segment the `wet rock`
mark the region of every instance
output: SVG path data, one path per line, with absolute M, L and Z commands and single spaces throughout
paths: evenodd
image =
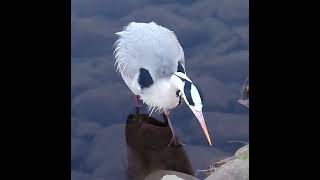
M 138 115 L 129 115 L 126 126 L 126 136 L 128 159 L 128 179 L 133 180 L 140 180 L 144 178 L 149 174 L 155 171 L 162 170 L 171 170 L 191 175 L 195 174 L 194 173 L 193 169 L 186 153 L 183 146 L 179 144 L 168 147 L 172 134 L 170 128 L 167 123 L 162 122 L 149 116 L 145 114 Z
M 147 176 L 144 180 L 199 180 L 199 179 L 193 176 L 183 173 L 175 171 L 161 170 L 157 171 L 156 171 Z
M 214 162 L 210 167 L 209 171 L 211 175 L 204 180 L 249 180 L 249 145 L 246 145 L 238 150 L 235 154 L 234 156 L 227 158 L 217 162 Z

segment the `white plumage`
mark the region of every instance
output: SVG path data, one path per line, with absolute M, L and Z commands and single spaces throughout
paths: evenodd
M 153 22 L 149 23 L 141 23 L 131 22 L 123 31 L 116 33 L 119 37 L 115 44 L 116 47 L 114 52 L 116 60 L 117 69 L 121 74 L 126 84 L 135 95 L 139 95 L 145 104 L 146 104 L 151 108 L 156 108 L 157 110 L 172 109 L 178 105 L 179 99 L 175 98 L 176 94 L 175 95 L 176 90 L 171 87 L 169 81 L 173 73 L 177 72 L 178 62 L 181 62 L 184 67 L 184 52 L 173 32 Z M 138 83 L 139 69 L 144 68 L 148 70 L 155 83 L 148 89 L 146 89 L 144 94 Z

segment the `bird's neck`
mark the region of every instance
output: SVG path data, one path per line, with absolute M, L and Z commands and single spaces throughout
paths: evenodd
M 151 108 L 155 108 L 157 110 L 171 109 L 175 107 L 179 104 L 179 97 L 177 97 L 176 93 L 178 89 L 172 85 L 168 79 L 163 79 L 156 81 L 153 85 L 146 89 L 142 90 L 142 92 L 140 96 L 144 103 L 148 105 L 150 109 Z

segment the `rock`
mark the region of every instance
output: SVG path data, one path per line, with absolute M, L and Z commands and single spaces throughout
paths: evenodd
M 239 99 L 238 102 L 248 108 L 249 108 L 249 100 L 245 100 Z
M 161 180 L 182 180 L 184 179 L 177 177 L 179 176 L 173 175 L 164 175 Z
M 249 158 L 249 145 L 245 145 L 247 146 L 242 147 L 236 151 L 238 152 L 235 153 L 235 157 L 239 159 L 241 159 L 248 160 Z
M 128 179 L 133 180 L 140 180 L 145 178 L 149 174 L 159 170 L 170 170 L 179 172 L 191 175 L 195 175 L 193 169 L 186 153 L 183 146 L 179 145 L 175 145 L 168 147 L 172 134 L 168 124 L 157 120 L 145 114 L 141 114 L 139 115 L 129 115 L 126 125 L 126 134 L 128 165 Z
M 249 84 L 245 85 L 242 87 L 242 91 L 241 96 L 242 96 L 241 99 L 238 100 L 238 104 L 239 103 L 243 105 L 248 108 L 249 108 L 249 85 L 247 85 Z M 244 82 L 247 83 L 247 82 L 248 81 Z
M 193 176 L 183 173 L 175 171 L 163 170 L 158 170 L 160 171 L 156 171 L 148 175 L 144 180 L 199 180 L 199 179 Z
M 210 176 L 205 179 L 206 180 L 249 180 L 249 145 L 246 145 L 238 150 L 235 154 L 234 156 L 230 157 L 218 162 L 213 163 L 210 167 L 214 170 Z
M 221 158 L 225 158 L 233 154 L 227 153 L 217 148 L 213 148 L 209 146 L 202 146 L 186 145 L 184 148 L 188 156 L 190 161 L 191 161 L 192 165 L 195 169 L 203 169 L 207 168 L 208 164 L 209 164 L 214 161 L 220 160 Z

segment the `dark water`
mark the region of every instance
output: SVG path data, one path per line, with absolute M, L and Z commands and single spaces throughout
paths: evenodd
M 208 112 L 204 113 L 207 120 L 207 124 L 210 135 L 214 143 L 212 147 L 208 144 L 202 131 L 196 119 L 192 117 L 191 113 L 184 114 L 185 117 L 190 117 L 190 119 L 177 116 L 172 121 L 178 137 L 184 145 L 180 146 L 167 146 L 171 137 L 171 133 L 170 129 L 160 114 L 154 114 L 156 118 L 150 117 L 146 114 L 136 115 L 134 111 L 123 120 L 124 123 L 114 123 L 104 126 L 98 124 L 90 121 L 86 121 L 78 119 L 72 119 L 72 157 L 73 179 L 88 178 L 94 176 L 104 179 L 141 179 L 151 172 L 158 169 L 174 170 L 199 177 L 204 177 L 206 174 L 195 174 L 197 169 L 206 169 L 212 161 L 221 159 L 231 155 L 239 148 L 244 145 L 240 143 L 232 143 L 227 141 L 248 141 L 248 116 L 245 114 L 233 114 L 213 112 Z M 175 112 L 178 114 L 183 112 Z
M 170 129 L 161 116 L 156 119 L 147 115 L 142 115 L 128 114 L 127 118 L 123 119 L 124 123 L 114 123 L 104 127 L 92 122 L 78 119 L 72 119 L 72 159 L 73 179 L 90 179 L 93 175 L 105 179 L 140 179 L 151 172 L 157 169 L 162 169 L 173 170 L 202 177 L 206 174 L 195 174 L 197 169 L 206 169 L 212 161 L 221 159 L 234 153 L 240 147 L 244 145 L 240 143 L 231 143 L 227 141 L 238 140 L 247 141 L 248 137 L 248 119 L 247 115 L 234 115 L 223 113 L 210 112 L 205 114 L 210 135 L 214 142 L 213 148 L 209 146 L 201 129 L 197 121 L 193 118 L 191 113 L 188 113 L 192 119 L 186 119 L 173 120 L 174 127 L 177 131 L 178 137 L 184 145 L 167 147 L 171 137 L 171 133 Z
M 71 143 L 72 180 L 121 180 L 130 177 L 141 177 L 154 169 L 160 168 L 173 169 L 190 174 L 195 173 L 197 169 L 206 169 L 212 161 L 221 159 L 234 153 L 243 144 L 229 141 L 243 141 L 248 142 L 249 132 L 249 122 L 248 109 L 236 102 L 241 95 L 241 88 L 248 75 L 249 68 L 248 9 L 248 0 L 210 0 L 188 1 L 170 1 L 166 0 L 156 1 L 135 0 L 131 1 L 119 0 L 93 0 L 89 1 L 73 0 L 71 9 L 72 45 L 71 69 L 72 75 L 71 92 L 72 96 L 71 119 Z M 133 95 L 122 80 L 119 74 L 115 71 L 112 45 L 116 40 L 115 32 L 121 31 L 123 26 L 132 21 L 147 22 L 153 21 L 174 31 L 180 43 L 184 50 L 187 74 L 197 85 L 201 90 L 204 97 L 204 115 L 209 132 L 214 144 L 210 147 L 204 135 L 198 122 L 188 107 L 183 103 L 171 112 L 170 116 L 178 137 L 186 145 L 171 151 L 163 148 L 168 140 L 168 127 L 161 125 L 163 119 L 161 114 L 153 113 L 151 118 L 142 118 L 147 128 L 137 128 L 136 121 L 132 122 L 128 132 L 128 116 L 135 112 Z M 149 114 L 143 106 L 142 113 Z

